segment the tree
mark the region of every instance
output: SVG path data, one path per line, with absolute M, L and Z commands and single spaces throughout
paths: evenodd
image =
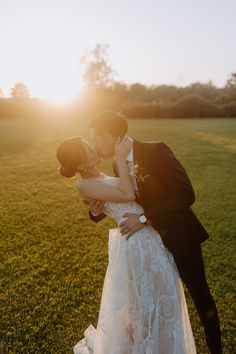
M 226 104 L 236 100 L 236 71 L 235 73 L 231 73 L 231 75 L 230 77 L 227 81 L 225 85 L 224 89 L 221 90 L 221 94 L 218 100 L 217 99 L 217 103 L 222 104 Z
M 141 84 L 136 82 L 137 83 L 132 84 L 129 89 L 129 97 L 131 101 L 141 101 L 139 100 L 145 101 L 148 89 L 145 85 Z
M 85 71 L 83 77 L 86 89 L 90 90 L 95 89 L 99 87 L 107 87 L 114 82 L 114 73 L 113 69 L 109 66 L 108 61 L 108 54 L 109 46 L 107 45 L 97 44 L 94 49 L 85 52 L 84 56 L 80 59 L 81 63 L 85 65 Z
M 4 98 L 4 94 L 2 89 L 0 89 L 0 99 Z
M 226 84 L 226 88 L 231 88 L 236 89 L 236 72 L 232 73 L 231 72 L 231 77 L 227 80 Z
M 21 82 L 17 82 L 11 89 L 11 97 L 14 98 L 18 98 L 23 99 L 31 97 L 28 89 L 26 85 Z

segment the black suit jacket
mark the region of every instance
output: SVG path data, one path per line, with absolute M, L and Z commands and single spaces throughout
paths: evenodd
M 143 176 L 148 175 L 143 183 L 137 180 L 139 195 L 135 200 L 144 208 L 146 218 L 151 221 L 152 226 L 158 231 L 166 247 L 177 257 L 183 255 L 196 245 L 206 240 L 209 236 L 207 232 L 202 225 L 190 207 L 195 202 L 195 196 L 193 188 L 189 178 L 184 168 L 167 145 L 162 142 L 140 142 L 134 139 L 133 149 L 134 155 L 134 164 L 139 166 Z M 98 217 L 94 217 L 90 212 L 91 219 L 97 222 L 105 217 L 104 213 Z M 115 175 L 118 175 L 117 170 L 115 165 L 113 165 Z

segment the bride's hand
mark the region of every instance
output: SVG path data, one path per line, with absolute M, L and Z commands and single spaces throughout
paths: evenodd
M 132 146 L 132 140 L 131 140 L 126 136 L 121 140 L 118 136 L 115 148 L 115 157 L 118 158 L 122 158 L 126 159 L 127 156 Z

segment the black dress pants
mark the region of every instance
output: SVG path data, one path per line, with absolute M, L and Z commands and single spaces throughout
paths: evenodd
M 174 257 L 179 273 L 184 283 L 189 291 L 197 310 L 204 328 L 206 340 L 211 354 L 222 354 L 221 333 L 220 328 L 220 324 L 217 310 L 216 305 L 210 291 L 206 278 L 205 274 L 204 263 L 202 255 L 201 245 L 198 246 L 185 255 L 180 257 Z

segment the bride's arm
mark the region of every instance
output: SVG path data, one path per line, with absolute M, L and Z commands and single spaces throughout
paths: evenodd
M 96 199 L 105 201 L 122 202 L 132 201 L 135 200 L 135 193 L 133 187 L 131 176 L 129 174 L 128 167 L 125 159 L 131 146 L 129 141 L 125 137 L 121 143 L 117 142 L 115 150 L 115 154 L 120 178 L 118 186 L 113 186 L 93 180 L 89 180 L 83 179 L 78 182 L 78 188 L 80 193 L 84 199 Z

